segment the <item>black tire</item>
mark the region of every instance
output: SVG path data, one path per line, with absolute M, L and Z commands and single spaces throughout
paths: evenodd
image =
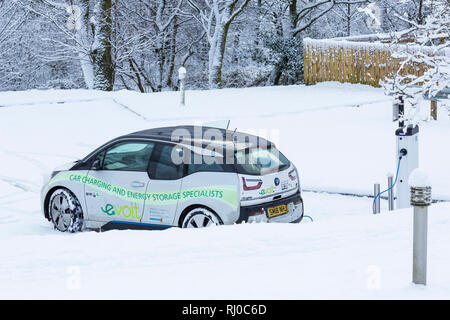
M 182 221 L 181 226 L 183 228 L 199 228 L 208 227 L 214 225 L 223 225 L 223 223 L 219 216 L 211 210 L 203 207 L 197 207 L 187 212 Z
M 48 210 L 50 218 L 54 226 L 54 228 L 62 232 L 70 232 L 72 233 L 81 231 L 83 227 L 83 214 L 81 204 L 73 193 L 67 189 L 61 188 L 54 191 L 51 196 L 49 202 L 49 206 Z

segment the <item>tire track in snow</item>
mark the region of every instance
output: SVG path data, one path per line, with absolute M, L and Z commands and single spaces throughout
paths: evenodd
M 146 117 L 134 110 L 130 107 L 118 101 L 113 97 L 101 97 L 103 98 L 81 99 L 57 100 L 38 101 L 34 102 L 29 102 L 13 104 L 1 105 L 0 104 L 0 108 L 7 108 L 25 106 L 36 106 L 50 104 L 48 105 L 55 104 L 64 104 L 83 103 L 87 103 L 99 101 L 103 100 L 107 100 L 111 101 L 115 104 L 120 106 L 123 109 L 133 114 L 146 121 L 149 121 Z
M 31 157 L 29 157 L 25 155 L 23 155 L 23 152 L 19 152 L 6 150 L 4 149 L 0 149 L 0 152 L 7 154 L 7 155 L 16 157 L 26 161 L 27 162 L 28 162 L 40 169 L 40 170 L 45 173 L 52 169 L 50 169 L 43 163 Z
M 130 106 L 123 103 L 112 97 L 98 97 L 100 98 L 84 99 L 54 100 L 32 102 L 4 105 L 0 105 L 0 108 L 8 108 L 18 106 L 37 106 L 43 104 L 61 104 L 84 103 L 94 102 L 104 100 L 108 100 L 119 106 L 123 109 L 131 113 L 145 121 L 151 122 L 168 121 L 176 121 L 198 119 L 207 120 L 212 118 L 209 116 L 202 117 L 197 116 L 175 117 L 148 118 L 135 110 Z M 245 118 L 264 118 L 285 115 L 292 115 L 310 112 L 320 111 L 339 108 L 356 107 L 372 104 L 393 101 L 389 98 L 387 99 L 382 99 L 357 102 L 349 104 L 343 104 L 324 106 L 319 107 L 281 112 L 265 113 L 257 115 L 254 114 L 250 115 L 245 115 L 239 116 L 240 119 Z M 233 118 L 236 115 L 225 115 L 221 117 Z
M 23 191 L 28 192 L 37 193 L 36 186 L 35 184 L 29 181 L 19 179 L 11 177 L 1 176 L 0 175 L 0 180 L 16 188 L 18 188 L 22 190 Z
M 102 98 L 81 99 L 57 100 L 51 100 L 43 101 L 29 102 L 10 104 L 0 105 L 0 108 L 7 108 L 25 106 L 36 106 L 48 104 L 56 104 L 77 103 L 83 103 L 94 102 L 100 100 L 109 100 L 112 98 L 106 97 Z
M 148 121 L 150 120 L 141 114 L 137 112 L 130 107 L 118 101 L 114 98 L 111 98 L 112 101 L 116 104 L 120 106 L 124 109 L 134 114 L 142 119 L 146 121 Z
M 268 118 L 278 116 L 286 116 L 299 114 L 313 112 L 342 108 L 359 107 L 367 105 L 385 102 L 390 102 L 392 99 L 380 99 L 378 100 L 366 101 L 350 104 L 342 104 L 325 106 L 317 107 L 313 107 L 305 109 L 294 110 L 282 112 L 241 115 L 238 116 L 239 119 L 258 118 Z M 132 108 L 121 103 L 116 102 L 131 112 L 135 113 L 143 119 L 149 122 L 176 121 L 181 121 L 197 119 L 206 120 L 216 119 L 216 117 L 206 116 L 201 116 L 195 115 L 191 116 L 177 117 L 147 118 L 132 110 Z M 222 118 L 227 118 L 232 119 L 237 117 L 235 114 L 233 115 L 229 115 L 219 116 Z
M 17 193 L 21 194 L 23 192 L 28 192 L 36 194 L 39 194 L 40 190 L 40 185 L 38 185 L 32 181 L 4 175 L 0 175 L 0 180 L 13 187 L 22 190 L 17 192 Z M 42 163 L 30 157 L 25 156 L 17 152 L 10 151 L 6 150 L 0 150 L 0 151 L 8 156 L 15 157 L 24 160 L 34 166 L 38 168 L 41 173 L 41 177 L 45 172 L 48 172 L 48 167 Z M 6 201 L 0 201 L 0 204 L 4 204 Z M 18 199 L 14 201 L 19 201 L 24 199 Z M 3 200 L 7 197 L 3 197 L 1 199 Z M 8 198 L 11 199 L 10 195 Z

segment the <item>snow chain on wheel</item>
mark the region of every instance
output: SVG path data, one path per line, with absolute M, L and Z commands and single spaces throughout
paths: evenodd
M 83 224 L 83 215 L 81 206 L 78 200 L 73 193 L 66 189 L 61 188 L 54 191 L 49 201 L 49 208 L 48 208 L 50 216 L 55 228 L 56 229 L 62 232 L 66 232 L 67 231 L 72 233 L 77 232 L 82 230 Z

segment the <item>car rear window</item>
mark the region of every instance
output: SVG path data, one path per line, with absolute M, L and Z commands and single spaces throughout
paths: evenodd
M 235 152 L 235 162 L 236 171 L 241 174 L 256 175 L 263 175 L 280 171 L 286 169 L 290 164 L 289 160 L 280 152 L 274 147 L 263 148 L 259 147 L 247 149 Z

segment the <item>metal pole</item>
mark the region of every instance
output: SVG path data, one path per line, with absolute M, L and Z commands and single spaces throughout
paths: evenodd
M 181 106 L 185 106 L 185 79 L 184 79 L 180 80 L 181 97 Z
M 411 203 L 414 207 L 413 234 L 413 283 L 418 284 L 426 285 L 427 267 L 427 231 L 428 211 L 428 207 L 431 203 L 431 187 L 411 187 Z
M 399 103 L 396 99 L 393 103 L 393 112 L 392 117 L 393 115 L 393 120 L 394 122 L 398 120 L 399 118 Z
M 399 120 L 399 126 L 401 129 L 404 125 L 404 121 L 403 118 L 404 114 L 404 101 L 403 96 L 399 96 L 398 112 L 399 118 L 403 119 L 400 122 Z
M 393 175 L 391 174 L 389 175 L 388 176 L 388 190 L 389 188 L 388 195 L 388 199 L 389 211 L 395 210 L 394 209 L 394 198 L 393 181 Z
M 378 196 L 380 192 L 380 185 L 379 183 L 375 183 L 374 186 L 374 197 L 376 197 L 378 198 L 376 198 L 374 206 L 374 213 L 376 214 L 380 213 L 380 197 Z

